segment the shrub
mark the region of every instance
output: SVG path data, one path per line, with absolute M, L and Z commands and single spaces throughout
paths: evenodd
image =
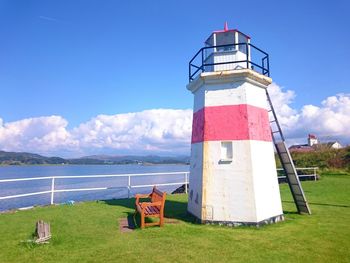
M 309 167 L 316 166 L 322 169 L 346 169 L 350 171 L 350 146 L 340 149 L 331 149 L 327 148 L 327 149 L 321 148 L 323 149 L 318 149 L 312 152 L 295 152 L 291 153 L 294 162 L 297 167 Z M 276 165 L 281 168 L 280 161 L 276 155 Z

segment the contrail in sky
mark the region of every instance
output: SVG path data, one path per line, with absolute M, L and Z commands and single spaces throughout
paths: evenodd
M 61 22 L 59 20 L 51 17 L 43 16 L 39 16 L 39 18 L 45 20 L 55 22 Z

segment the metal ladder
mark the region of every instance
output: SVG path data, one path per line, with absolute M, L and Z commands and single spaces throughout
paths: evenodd
M 268 110 L 272 136 L 275 147 L 283 168 L 285 174 L 287 179 L 288 184 L 298 211 L 298 213 L 312 214 L 308 204 L 300 182 L 291 156 L 289 150 L 286 145 L 284 137 L 275 112 L 267 88 L 266 91 L 267 99 L 270 109 Z

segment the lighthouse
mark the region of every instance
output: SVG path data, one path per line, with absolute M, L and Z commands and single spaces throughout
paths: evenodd
M 194 94 L 193 123 L 192 129 L 188 211 L 203 223 L 215 223 L 233 226 L 240 225 L 258 225 L 277 222 L 283 219 L 283 214 L 279 189 L 269 117 L 268 113 L 269 109 L 265 91 L 272 80 L 269 76 L 269 58 L 267 53 L 250 43 L 250 37 L 236 29 L 229 29 L 226 22 L 223 30 L 215 31 L 209 36 L 204 45 L 195 55 L 189 64 L 189 82 L 186 88 Z

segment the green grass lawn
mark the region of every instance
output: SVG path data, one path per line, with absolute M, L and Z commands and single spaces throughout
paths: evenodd
M 169 195 L 166 204 L 166 216 L 180 220 L 178 224 L 166 224 L 164 228 L 153 227 L 122 234 L 119 230 L 118 219 L 131 214 L 134 200 L 121 200 L 90 202 L 67 206 L 40 207 L 30 210 L 0 215 L 0 262 L 333 262 L 350 262 L 350 175 L 342 174 L 326 174 L 318 182 L 303 182 L 304 189 L 312 210 L 311 216 L 297 214 L 287 185 L 281 185 L 283 205 L 286 221 L 258 228 L 252 227 L 242 227 L 234 228 L 194 224 L 193 218 L 186 214 L 187 195 Z M 35 227 L 35 222 L 40 219 L 50 222 L 53 236 L 49 245 L 34 245 L 23 241 L 30 239 Z

